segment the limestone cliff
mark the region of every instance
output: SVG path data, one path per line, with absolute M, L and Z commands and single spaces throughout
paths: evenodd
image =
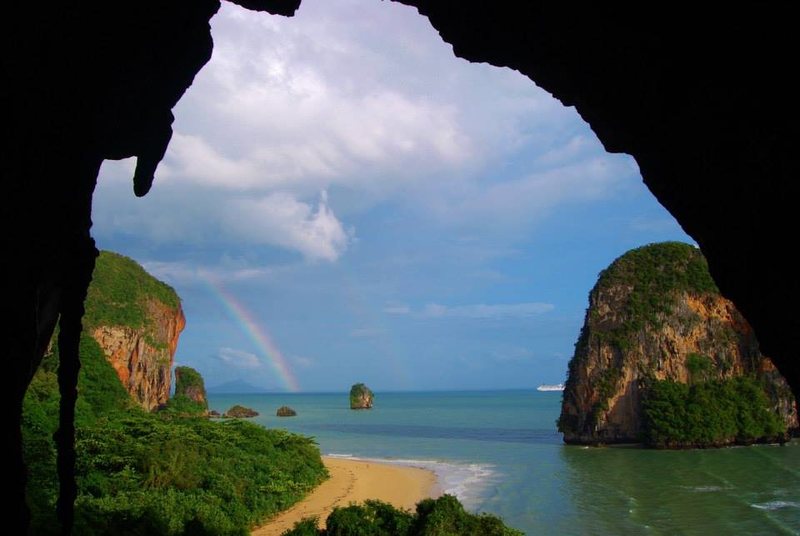
M 206 392 L 203 378 L 197 370 L 187 366 L 175 367 L 175 396 L 184 396 L 193 402 L 201 405 L 205 407 L 208 405 Z
M 371 409 L 373 405 L 374 395 L 372 391 L 363 383 L 357 383 L 352 386 L 349 397 L 351 409 Z
M 585 321 L 570 364 L 563 399 L 559 427 L 567 443 L 587 444 L 637 442 L 641 440 L 643 431 L 642 401 L 651 382 L 661 380 L 688 383 L 750 375 L 759 379 L 766 387 L 772 408 L 789 428 L 797 428 L 797 414 L 791 390 L 767 357 L 762 355 L 753 330 L 732 303 L 720 295 L 708 272 L 706 262 L 699 250 L 686 244 L 665 243 L 646 246 L 626 253 L 601 274 L 598 282 L 591 291 Z
M 178 297 L 172 289 L 146 273 L 142 267 L 130 259 L 110 252 L 100 252 L 87 298 L 85 322 L 87 330 L 98 343 L 132 398 L 147 410 L 153 410 L 166 403 L 169 398 L 173 360 L 180 334 L 185 325 L 185 318 Z

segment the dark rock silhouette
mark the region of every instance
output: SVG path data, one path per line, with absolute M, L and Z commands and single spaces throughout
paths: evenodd
M 649 7 L 574 6 L 560 3 L 403 0 L 426 16 L 459 57 L 517 69 L 583 116 L 609 151 L 633 154 L 649 188 L 701 247 L 723 295 L 732 300 L 754 328 L 761 345 L 797 394 L 800 390 L 800 318 L 787 309 L 800 298 L 800 287 L 787 238 L 796 227 L 795 98 L 793 78 L 795 18 L 785 5 L 687 11 L 676 6 L 653 17 Z M 20 429 L 22 398 L 58 320 L 60 327 L 62 414 L 57 440 L 61 494 L 58 509 L 65 533 L 70 533 L 74 496 L 74 407 L 83 302 L 97 252 L 90 234 L 92 193 L 102 160 L 137 156 L 133 193 L 146 194 L 171 135 L 172 109 L 211 54 L 212 42 L 208 22 L 219 7 L 218 0 L 112 2 L 88 1 L 76 3 L 14 2 L 5 7 L 6 28 L 2 36 L 5 83 L 0 86 L 6 136 L 0 159 L 4 197 L 2 216 L 4 264 L 5 333 L 8 367 L 2 376 L 5 418 L 7 522 L 10 533 L 25 533 L 27 525 Z M 235 0 L 246 8 L 290 14 L 300 1 L 274 0 Z
M 281 406 L 276 412 L 276 416 L 281 417 L 292 417 L 297 415 L 296 411 L 290 407 L 286 406 Z
M 239 405 L 233 405 L 228 411 L 223 414 L 223 417 L 228 418 L 249 418 L 254 417 L 260 415 L 256 410 Z
M 374 394 L 365 384 L 360 383 L 352 385 L 349 396 L 350 408 L 355 410 L 366 409 L 371 409 L 374 401 Z

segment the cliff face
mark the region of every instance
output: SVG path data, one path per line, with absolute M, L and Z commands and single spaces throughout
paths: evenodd
M 649 381 L 664 380 L 687 383 L 752 375 L 764 380 L 773 408 L 789 429 L 798 427 L 796 410 L 791 390 L 769 359 L 761 354 L 754 332 L 733 304 L 719 294 L 708 276 L 704 258 L 698 250 L 687 245 L 673 243 L 648 246 L 628 253 L 616 261 L 603 273 L 590 295 L 585 322 L 572 359 L 564 392 L 559 426 L 566 442 L 584 444 L 636 442 L 641 440 L 643 429 L 642 399 Z
M 185 366 L 175 367 L 175 398 L 184 397 L 196 405 L 203 413 L 207 413 L 208 402 L 203 378 L 198 371 L 190 367 Z
M 123 326 L 103 325 L 94 328 L 91 332 L 92 337 L 98 342 L 128 392 L 146 410 L 153 410 L 166 403 L 169 397 L 171 382 L 171 370 L 179 336 L 185 325 L 185 318 L 181 309 L 172 309 L 157 301 L 152 301 L 148 307 L 152 312 L 151 322 L 152 328 L 132 328 Z
M 136 402 L 149 411 L 165 404 L 169 398 L 173 360 L 180 334 L 185 326 L 185 319 L 179 300 L 173 290 L 146 273 L 143 268 L 130 259 L 110 252 L 100 252 L 88 295 L 86 319 L 87 330 L 98 343 L 115 370 L 125 388 Z

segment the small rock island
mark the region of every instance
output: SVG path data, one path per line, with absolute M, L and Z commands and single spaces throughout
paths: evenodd
M 276 416 L 281 417 L 292 417 L 297 415 L 295 410 L 288 406 L 282 406 L 276 410 Z
M 356 383 L 351 387 L 350 394 L 350 408 L 354 410 L 363 409 L 371 409 L 373 405 L 374 395 L 372 391 L 363 383 Z
M 249 418 L 254 417 L 259 415 L 259 413 L 252 409 L 239 405 L 234 405 L 222 416 L 228 418 Z

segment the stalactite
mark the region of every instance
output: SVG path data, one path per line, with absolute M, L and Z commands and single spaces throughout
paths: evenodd
M 60 358 L 58 378 L 60 397 L 59 427 L 54 436 L 58 452 L 57 461 L 57 468 L 59 479 L 59 496 L 57 504 L 57 512 L 63 536 L 71 535 L 74 519 L 74 503 L 77 496 L 77 486 L 75 478 L 75 406 L 77 398 L 77 387 L 80 364 L 79 350 L 82 327 L 81 321 L 84 311 L 84 302 L 98 252 L 92 239 L 87 236 L 77 248 L 71 264 L 66 270 L 64 293 L 61 301 L 58 342 Z

